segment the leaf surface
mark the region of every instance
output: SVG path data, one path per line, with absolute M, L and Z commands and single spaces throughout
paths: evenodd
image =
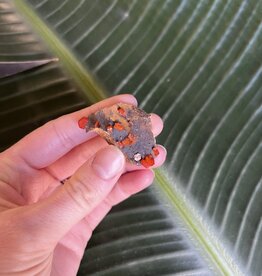
M 262 129 L 261 117 L 262 89 L 261 65 L 262 55 L 262 27 L 261 23 L 262 1 L 207 1 L 156 1 L 74 1 L 28 0 L 14 2 L 17 8 L 27 19 L 61 62 L 67 72 L 78 72 L 72 74 L 73 79 L 91 100 L 103 98 L 102 90 L 106 91 L 107 95 L 125 92 L 132 92 L 146 111 L 158 113 L 165 119 L 165 129 L 158 140 L 168 148 L 168 159 L 164 169 L 158 172 L 154 188 L 136 196 L 113 210 L 95 232 L 86 252 L 79 275 L 114 275 L 118 273 L 132 275 L 180 275 L 207 275 L 214 274 L 237 275 L 242 273 L 246 275 L 260 275 L 262 271 L 262 206 L 261 202 L 262 190 L 261 176 L 262 166 L 262 149 L 261 145 Z M 152 200 L 148 207 L 147 200 Z M 84 85 L 86 79 L 89 85 Z

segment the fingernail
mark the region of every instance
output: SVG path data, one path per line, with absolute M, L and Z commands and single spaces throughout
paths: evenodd
M 160 144 L 156 145 L 163 150 L 165 154 L 166 156 L 167 154 L 167 149 L 162 145 L 158 145 Z
M 117 148 L 113 146 L 108 146 L 97 153 L 92 163 L 92 167 L 96 174 L 101 178 L 105 180 L 111 179 L 121 172 L 123 168 L 125 163 L 125 159 L 124 156 L 121 151 Z

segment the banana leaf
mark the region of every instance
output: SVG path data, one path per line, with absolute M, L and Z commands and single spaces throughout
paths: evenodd
M 152 187 L 114 208 L 94 232 L 85 252 L 78 275 L 262 275 L 262 148 L 261 144 L 262 130 L 262 23 L 262 0 L 240 1 L 212 0 L 141 0 L 99 0 L 93 1 L 83 0 L 69 1 L 55 0 L 0 0 L 0 61 L 31 60 L 58 56 L 59 61 L 6 78 L 0 79 L 1 129 L 1 149 L 6 148 L 28 132 L 52 118 L 77 109 L 114 94 L 130 92 L 136 96 L 142 108 L 149 112 L 155 112 L 164 118 L 165 127 L 157 142 L 166 145 L 168 153 L 167 161 L 163 168 L 156 170 L 156 180 Z

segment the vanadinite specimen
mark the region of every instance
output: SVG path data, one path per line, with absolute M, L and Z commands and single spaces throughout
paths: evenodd
M 88 117 L 81 118 L 78 122 L 79 127 L 88 131 L 93 130 L 106 140 L 110 144 L 116 145 L 124 154 L 129 161 L 138 165 L 142 165 L 147 168 L 154 165 L 154 159 L 159 153 L 155 145 L 155 139 L 152 133 L 150 115 L 138 108 L 129 104 L 119 103 L 110 107 L 104 108 L 92 114 Z

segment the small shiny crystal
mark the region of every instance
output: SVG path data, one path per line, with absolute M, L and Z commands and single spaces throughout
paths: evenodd
M 136 153 L 134 156 L 134 160 L 136 161 L 140 161 L 141 159 L 142 158 L 140 153 Z

